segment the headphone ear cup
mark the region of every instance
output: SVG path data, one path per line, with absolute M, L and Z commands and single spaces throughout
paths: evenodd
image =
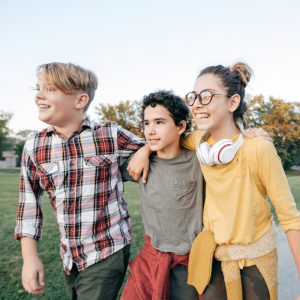
M 211 148 L 207 142 L 205 142 L 201 144 L 200 145 L 197 150 L 197 156 L 200 162 L 204 165 L 209 166 L 213 166 L 215 162 L 211 161 L 210 157 L 209 153 L 210 155 Z
M 212 148 L 210 152 L 210 159 L 213 163 L 218 164 L 225 164 L 229 163 L 233 159 L 235 155 L 234 151 L 232 151 L 232 147 L 230 147 L 234 144 L 232 140 L 228 139 L 223 139 L 215 144 Z M 233 157 L 232 155 L 233 152 Z

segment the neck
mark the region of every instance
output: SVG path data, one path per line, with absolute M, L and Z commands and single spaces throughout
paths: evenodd
M 180 146 L 179 141 L 176 144 L 158 151 L 157 152 L 157 157 L 163 158 L 166 159 L 170 159 L 175 157 L 181 153 L 182 151 Z
M 64 126 L 58 126 L 54 125 L 55 130 L 62 134 L 68 138 L 75 130 L 79 128 L 83 121 L 83 118 L 81 118 L 76 120 L 75 120 L 70 123 Z
M 223 139 L 231 139 L 237 135 L 241 133 L 240 129 L 238 128 L 233 120 L 230 120 L 230 122 L 224 122 L 219 126 L 211 130 L 209 130 L 212 137 L 215 142 L 217 142 Z

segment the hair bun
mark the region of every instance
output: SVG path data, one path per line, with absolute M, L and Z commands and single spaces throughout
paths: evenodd
M 245 87 L 247 86 L 250 80 L 253 75 L 253 72 L 251 68 L 245 63 L 241 62 L 237 62 L 229 69 L 231 70 L 229 71 L 234 72 L 239 74 L 240 81 L 241 80 Z

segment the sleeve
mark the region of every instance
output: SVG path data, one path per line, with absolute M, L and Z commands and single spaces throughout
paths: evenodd
M 300 214 L 297 208 L 286 177 L 279 157 L 273 144 L 267 141 L 262 137 L 257 145 L 257 149 L 258 165 L 260 177 L 262 183 L 266 189 L 269 197 L 274 206 L 283 231 L 286 231 L 291 229 L 300 230 Z
M 122 175 L 123 182 L 130 181 L 138 183 L 134 180 L 133 177 L 130 176 L 128 171 L 127 170 L 128 165 L 130 161 L 134 155 L 133 153 L 132 155 L 125 160 L 120 166 L 121 175 Z
M 119 126 L 118 125 L 117 141 L 119 153 L 121 157 L 127 157 L 134 152 L 135 152 L 141 148 L 147 143 L 145 139 L 137 137 L 137 136 Z
M 189 150 L 196 151 L 196 150 L 198 146 L 199 141 L 204 132 L 202 131 L 196 131 L 189 134 L 181 140 L 181 146 Z
M 42 212 L 42 199 L 43 191 L 39 184 L 39 179 L 40 177 L 33 162 L 31 161 L 30 156 L 26 153 L 26 143 L 23 152 L 21 165 L 20 184 L 19 201 L 16 220 L 15 235 L 14 237 L 17 241 L 26 236 L 38 240 L 41 238 L 42 232 L 43 215 Z

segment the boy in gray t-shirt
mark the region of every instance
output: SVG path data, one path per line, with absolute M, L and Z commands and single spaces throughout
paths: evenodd
M 188 256 L 193 242 L 202 229 L 202 209 L 203 179 L 200 166 L 194 151 L 185 150 L 180 147 L 180 139 L 182 134 L 190 128 L 189 115 L 189 110 L 181 98 L 165 91 L 159 91 L 144 98 L 141 113 L 141 117 L 144 124 L 145 136 L 152 151 L 156 151 L 156 156 L 151 155 L 149 170 L 146 184 L 139 180 L 141 199 L 141 211 L 145 232 L 145 245 L 137 257 L 130 262 L 130 275 L 126 286 L 120 299 L 151 299 L 154 293 L 162 291 L 158 299 L 198 299 L 198 294 L 195 288 L 187 284 L 188 269 L 187 271 Z M 124 180 L 136 181 L 128 174 L 127 168 L 130 158 L 121 165 L 121 172 Z M 162 258 L 167 255 L 170 259 L 167 264 Z M 161 276 L 162 272 L 167 275 Z

